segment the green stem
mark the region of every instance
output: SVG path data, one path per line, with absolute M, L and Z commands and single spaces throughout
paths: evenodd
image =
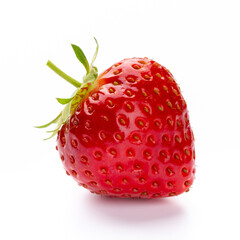
M 81 86 L 81 83 L 74 79 L 68 75 L 66 74 L 62 71 L 49 60 L 48 59 L 47 65 L 48 67 L 64 79 L 70 83 L 74 86 L 78 88 Z

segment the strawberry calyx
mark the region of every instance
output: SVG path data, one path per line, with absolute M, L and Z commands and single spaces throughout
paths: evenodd
M 77 58 L 82 64 L 86 70 L 86 74 L 84 75 L 82 83 L 76 80 L 65 73 L 50 61 L 47 62 L 47 66 L 64 79 L 75 87 L 77 87 L 70 98 L 56 98 L 57 101 L 64 106 L 63 110 L 59 113 L 57 117 L 48 123 L 40 126 L 36 126 L 36 128 L 44 128 L 48 127 L 53 124 L 56 124 L 56 129 L 46 132 L 51 133 L 50 137 L 43 140 L 49 139 L 55 136 L 58 132 L 61 127 L 68 119 L 71 116 L 78 105 L 87 95 L 94 87 L 94 84 L 98 76 L 98 70 L 93 64 L 97 56 L 99 46 L 95 37 L 94 39 L 97 46 L 90 65 L 87 59 L 81 48 L 73 44 L 71 44 Z

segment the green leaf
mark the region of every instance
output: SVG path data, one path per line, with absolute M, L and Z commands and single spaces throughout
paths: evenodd
M 94 39 L 97 45 L 94 55 L 92 59 L 91 66 L 92 67 L 94 62 L 96 59 L 98 52 L 99 46 L 98 42 L 94 36 Z
M 36 128 L 45 128 L 53 124 L 57 124 L 53 130 L 46 132 L 51 134 L 51 136 L 43 140 L 46 140 L 51 138 L 56 135 L 61 128 L 62 125 L 66 123 L 69 118 L 74 112 L 76 108 L 79 104 L 95 86 L 95 82 L 98 76 L 98 70 L 93 64 L 96 59 L 98 52 L 99 46 L 97 41 L 95 37 L 94 38 L 97 46 L 90 66 L 86 57 L 81 48 L 73 44 L 71 44 L 77 58 L 82 63 L 85 68 L 87 73 L 85 75 L 83 79 L 83 83 L 81 83 L 66 74 L 50 61 L 47 62 L 47 66 L 60 76 L 73 85 L 77 88 L 73 94 L 70 98 L 56 98 L 58 102 L 65 106 L 61 112 L 55 119 L 48 123 L 44 125 L 40 126 L 36 126 Z
M 44 139 L 44 140 L 48 140 L 55 136 L 58 132 L 59 128 L 59 126 L 56 130 L 52 131 L 52 135 L 51 133 L 50 137 Z
M 40 126 L 34 126 L 37 128 L 45 128 L 51 125 L 52 124 L 56 123 L 59 119 L 61 117 L 62 113 L 60 113 L 55 119 L 48 123 L 44 125 Z
M 73 44 L 71 44 L 72 47 L 74 51 L 76 56 L 81 63 L 82 63 L 85 68 L 87 72 L 88 75 L 89 72 L 89 64 L 87 59 L 85 55 L 81 49 L 81 48 Z
M 59 103 L 63 105 L 64 105 L 70 102 L 73 98 L 74 97 L 70 98 L 56 98 Z
M 98 71 L 96 67 L 92 67 L 89 73 L 90 74 L 85 75 L 83 78 L 83 83 L 92 82 L 94 82 L 98 76 Z
M 71 105 L 70 103 L 66 105 L 65 106 L 62 112 L 61 120 L 61 124 L 64 124 L 67 120 L 70 115 L 70 111 Z

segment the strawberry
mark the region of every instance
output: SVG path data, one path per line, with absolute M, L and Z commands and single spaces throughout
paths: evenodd
M 57 118 L 42 127 L 46 127 L 56 122 L 57 126 L 52 135 L 57 134 L 57 149 L 67 174 L 71 176 L 81 186 L 96 194 L 119 197 L 142 198 L 158 198 L 178 195 L 188 190 L 193 183 L 195 172 L 195 154 L 193 133 L 189 121 L 189 117 L 186 103 L 174 78 L 168 69 L 154 61 L 147 58 L 128 58 L 116 63 L 98 76 L 97 68 L 93 66 L 98 50 L 97 40 L 97 49 L 90 66 L 81 49 L 75 45 L 72 45 L 76 55 L 87 71 L 82 84 L 68 76 L 49 61 L 47 65 L 53 70 L 77 88 L 72 97 L 67 99 L 57 99 L 60 103 L 65 105 L 64 109 Z

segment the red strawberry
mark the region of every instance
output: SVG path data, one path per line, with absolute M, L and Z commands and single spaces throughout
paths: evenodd
M 49 61 L 47 65 L 78 88 L 72 98 L 66 99 L 58 99 L 59 103 L 66 104 L 65 108 L 55 120 L 41 127 L 45 127 L 53 123 L 59 124 L 53 134 L 57 134 L 57 148 L 67 174 L 72 176 L 80 186 L 84 187 L 93 193 L 118 197 L 151 198 L 174 196 L 189 190 L 193 182 L 195 173 L 195 155 L 193 134 L 191 129 L 187 107 L 179 88 L 174 79 L 173 75 L 166 68 L 154 61 L 146 58 L 135 58 L 125 59 L 113 65 L 97 77 L 97 69 L 88 63 L 85 56 L 80 48 L 73 44 L 74 51 L 87 70 L 83 85 L 64 74 Z M 96 51 L 93 62 L 96 57 Z

